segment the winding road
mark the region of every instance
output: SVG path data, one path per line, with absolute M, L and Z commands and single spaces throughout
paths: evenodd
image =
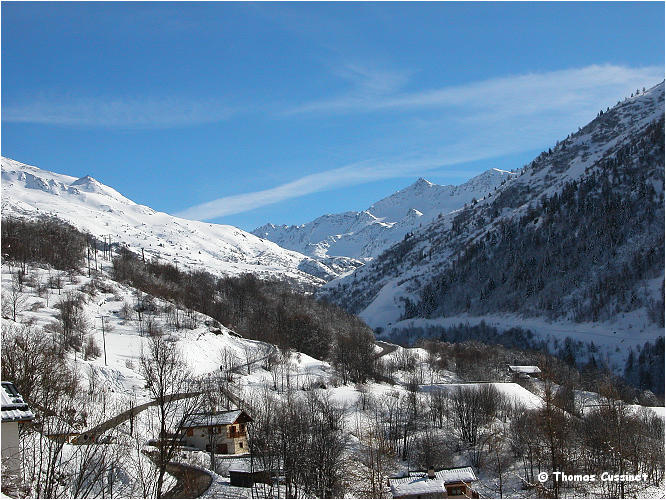
M 375 344 L 383 350 L 375 355 L 376 360 L 377 359 L 384 356 L 396 351 L 398 347 L 397 345 L 388 343 L 383 341 L 375 340 Z

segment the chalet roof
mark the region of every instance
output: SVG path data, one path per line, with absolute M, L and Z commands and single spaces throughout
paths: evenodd
M 408 477 L 389 479 L 392 494 L 394 497 L 403 496 L 408 496 L 439 493 L 445 492 L 445 485 L 463 482 L 469 483 L 478 479 L 471 467 L 461 467 L 459 468 L 445 469 L 435 472 L 435 479 L 429 479 L 426 473 L 420 472 L 416 473 L 412 472 Z
M 238 422 L 243 423 L 252 421 L 251 417 L 243 410 L 232 410 L 223 412 L 209 414 L 205 413 L 193 414 L 186 419 L 182 427 L 185 428 L 206 427 L 222 425 L 230 425 Z
M 1 381 L 2 389 L 0 392 L 2 422 L 25 421 L 33 420 L 35 416 L 23 399 L 13 383 L 5 381 Z
M 540 367 L 533 365 L 509 365 L 510 370 L 515 373 L 523 373 L 528 374 L 541 373 Z

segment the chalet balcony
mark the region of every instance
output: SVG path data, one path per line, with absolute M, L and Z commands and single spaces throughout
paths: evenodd
M 227 437 L 230 438 L 242 438 L 247 436 L 245 435 L 247 435 L 245 431 L 233 431 L 235 432 L 230 431 L 227 433 Z

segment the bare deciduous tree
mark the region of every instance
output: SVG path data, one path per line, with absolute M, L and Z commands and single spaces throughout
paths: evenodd
M 158 472 L 153 494 L 160 499 L 164 494 L 163 488 L 165 475 L 168 464 L 173 458 L 180 441 L 182 425 L 199 407 L 200 392 L 199 385 L 193 378 L 175 345 L 167 340 L 164 336 L 158 335 L 147 339 L 144 345 L 140 360 L 140 370 L 146 381 L 147 387 L 156 403 L 157 413 L 157 425 L 159 432 L 157 440 L 157 451 L 154 456 Z
M 18 279 L 18 275 L 22 271 L 19 269 L 12 279 L 11 285 L 8 291 L 3 298 L 3 316 L 11 316 L 13 321 L 17 321 L 17 315 L 21 313 L 23 310 L 27 301 L 27 295 L 23 293 L 21 280 Z

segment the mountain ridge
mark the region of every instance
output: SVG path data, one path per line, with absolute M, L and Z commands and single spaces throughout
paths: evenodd
M 408 233 L 440 216 L 462 207 L 514 176 L 513 172 L 497 169 L 490 169 L 460 185 L 437 185 L 421 177 L 408 186 L 374 203 L 367 209 L 359 212 L 349 211 L 336 214 L 326 214 L 300 225 L 277 225 L 268 223 L 252 231 L 256 235 L 275 242 L 281 246 L 317 258 L 333 256 L 343 256 L 368 262 L 394 243 L 398 242 Z
M 354 262 L 343 259 L 330 259 L 325 263 L 280 247 L 272 242 L 260 239 L 235 227 L 181 219 L 134 202 L 112 188 L 87 175 L 80 178 L 48 171 L 7 158 L 2 157 L 2 216 L 35 217 L 54 216 L 100 238 L 110 237 L 113 243 L 124 245 L 137 252 L 143 251 L 147 258 L 165 260 L 190 269 L 205 268 L 218 275 L 234 275 L 249 273 L 267 277 L 280 277 L 308 286 L 319 286 L 347 269 Z

